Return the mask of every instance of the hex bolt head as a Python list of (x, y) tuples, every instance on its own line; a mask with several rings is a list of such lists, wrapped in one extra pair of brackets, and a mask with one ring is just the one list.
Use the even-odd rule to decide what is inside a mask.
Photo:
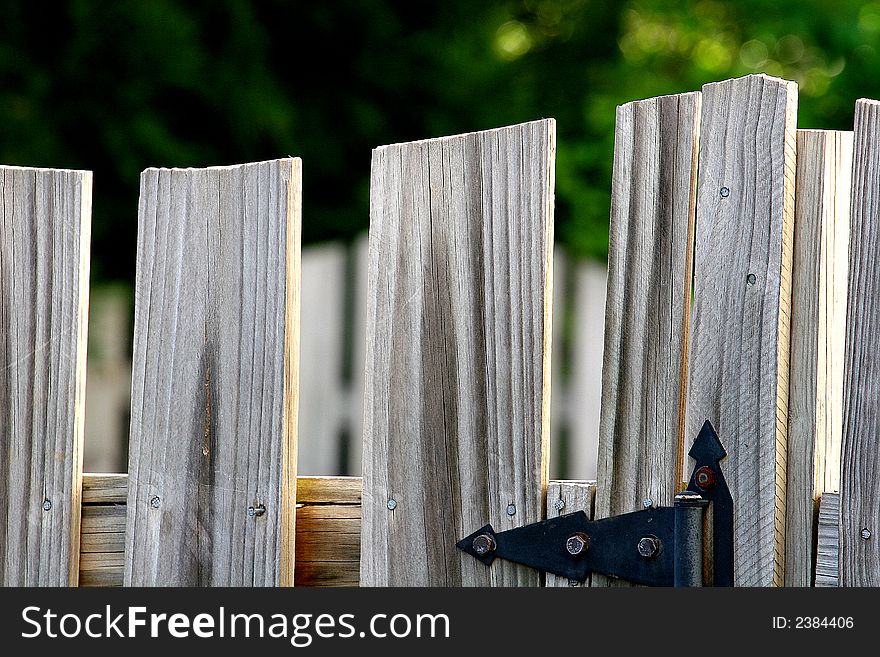
[(652, 499), (650, 498), (647, 498), (643, 499), (642, 504), (645, 509), (648, 509), (652, 507), (654, 503)]
[(714, 472), (709, 466), (703, 466), (697, 470), (694, 477), (696, 485), (702, 490), (708, 490), (714, 487), (716, 481)]
[(653, 558), (659, 553), (660, 547), (659, 540), (655, 537), (651, 536), (647, 536), (640, 539), (637, 545), (637, 549), (640, 556), (647, 559)]
[(487, 534), (480, 534), (472, 541), (472, 547), (475, 553), (481, 556), (494, 551), (497, 546), (493, 537)]
[(150, 501), (150, 504), (152, 508), (157, 509), (159, 508), (161, 504), (161, 500), (158, 496), (154, 496)]
[(51, 510), (52, 506), (52, 502), (47, 498), (43, 501), (42, 505), (42, 509), (47, 512)]
[(565, 501), (561, 499), (557, 499), (553, 504), (554, 508), (556, 511), (560, 511), (565, 508)]
[(720, 195), (722, 198), (726, 198), (729, 196), (730, 192), (729, 188), (725, 187), (721, 187), (720, 190)]
[(397, 504), (396, 500), (392, 498), (388, 500), (386, 505), (388, 510), (393, 510), (396, 508)]
[(247, 515), (250, 517), (260, 517), (266, 513), (266, 508), (264, 504), (260, 504), (255, 506), (249, 506), (247, 510)]
[(573, 556), (578, 556), (585, 552), (589, 545), (589, 537), (585, 534), (581, 532), (577, 532), (568, 538), (566, 542), (566, 551)]
[(871, 538), (872, 534), (871, 530), (867, 528), (863, 528), (860, 533), (861, 537), (865, 540), (869, 540)]
[(512, 516), (516, 514), (516, 508), (515, 504), (511, 503), (507, 505), (506, 512), (508, 516)]

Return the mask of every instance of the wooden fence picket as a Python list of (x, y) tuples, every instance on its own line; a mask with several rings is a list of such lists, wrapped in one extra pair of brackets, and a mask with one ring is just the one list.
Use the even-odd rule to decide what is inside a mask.
[(7, 586), (75, 586), (78, 580), (83, 435), (92, 179), (92, 172), (12, 167), (0, 167), (0, 518), (0, 584)]
[[(699, 141), (700, 93), (691, 93), (632, 102), (617, 108), (609, 247), (609, 263), (595, 516), (600, 518), (638, 510), (648, 498), (656, 505), (670, 505), (681, 486), (682, 391), (690, 294), (697, 150)], [(593, 576), (593, 585), (608, 585), (607, 577)]]
[(816, 515), (819, 499), (824, 491), (838, 491), (842, 421), (844, 341), (846, 315), (850, 184), (852, 160), (852, 132), (799, 130), (797, 134), (797, 169), (792, 284), (790, 370), (787, 459), (785, 585), (790, 586), (809, 586), (813, 585), (816, 536)]
[(297, 158), (237, 166), (202, 169), (149, 169), (142, 174), (139, 222), (125, 577), (125, 585), (289, 585), (293, 583), (298, 352), (301, 166)]
[(845, 343), (844, 398), (839, 538), (840, 554), (840, 585), (845, 586), (880, 586), (880, 448), (880, 407), (877, 402), (880, 391), (880, 331), (880, 283), (876, 274), (880, 257), (880, 156), (880, 100), (858, 100), (855, 106), (848, 300)]
[(734, 562), (737, 586), (783, 584), (788, 390), (788, 365), (795, 174), (797, 84), (759, 74), (703, 86), (695, 242), (694, 299), (691, 324), (685, 437), (689, 444), (707, 418), (712, 422), (729, 455), (722, 465), (734, 502)]
[(538, 585), (541, 576), (534, 570), (501, 561), (489, 568), (453, 547), (455, 541), (489, 522), (499, 531), (542, 519), (548, 467), (555, 123), (545, 120), (484, 132), (378, 148), (373, 154), (365, 396), (363, 512), (361, 585)]

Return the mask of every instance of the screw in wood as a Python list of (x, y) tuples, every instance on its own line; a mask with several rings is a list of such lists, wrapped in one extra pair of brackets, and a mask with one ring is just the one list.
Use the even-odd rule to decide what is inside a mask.
[(265, 514), (266, 510), (265, 506), (261, 504), (254, 506), (248, 506), (247, 513), (249, 517), (259, 517)]
[(573, 556), (577, 556), (583, 553), (589, 546), (589, 537), (585, 534), (581, 532), (577, 532), (568, 538), (566, 542), (566, 551)]
[(720, 194), (722, 198), (726, 198), (729, 196), (730, 192), (729, 188), (725, 187), (721, 187), (720, 190)]
[(51, 510), (52, 506), (52, 502), (47, 498), (48, 499), (44, 499), (44, 501), (42, 504), (42, 509), (47, 512)]
[(161, 499), (157, 496), (155, 496), (151, 498), (150, 504), (152, 508), (157, 509), (159, 508), (161, 503)]
[(563, 499), (559, 499), (554, 502), (554, 506), (555, 510), (560, 511), (565, 508), (565, 503)]
[(645, 509), (650, 509), (653, 505), (653, 500), (649, 498), (645, 498), (644, 500), (643, 498), (642, 504)]
[(512, 503), (511, 503), (507, 505), (506, 511), (507, 515), (511, 516), (515, 515), (516, 511), (516, 506)]
[(472, 547), (475, 553), (482, 556), (495, 550), (496, 544), (493, 537), (487, 534), (480, 534), (472, 541)]
[(397, 504), (396, 500), (392, 498), (388, 500), (386, 505), (389, 510), (393, 510), (396, 508)]
[(756, 275), (752, 273), (751, 273), (747, 275), (747, 284), (750, 286), (755, 284), (756, 282)]
[(647, 559), (656, 556), (659, 551), (659, 541), (655, 537), (647, 536), (640, 539), (637, 545), (637, 549), (640, 556)]
[(860, 533), (861, 537), (866, 540), (870, 539), (872, 535), (872, 532), (867, 528), (863, 528)]

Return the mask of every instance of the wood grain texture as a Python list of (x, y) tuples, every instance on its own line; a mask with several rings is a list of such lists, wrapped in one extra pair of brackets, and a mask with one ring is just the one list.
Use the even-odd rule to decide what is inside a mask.
[(839, 533), (840, 499), (839, 493), (823, 493), (821, 497), (818, 516), (818, 533), (816, 554), (815, 587), (839, 587)]
[[(352, 477), (299, 477), (297, 485), (296, 554), (295, 586), (358, 586), (359, 580), (361, 509), (361, 479)], [(126, 507), (128, 474), (94, 475), (86, 474), (83, 479), (82, 531), (80, 573), (80, 586), (121, 586), (123, 582), (123, 557), (126, 522)]]
[(126, 504), (128, 492), (128, 475), (112, 473), (85, 474), (82, 485), (82, 505), (106, 504)]
[[(292, 584), (296, 450), (301, 168), (297, 158), (237, 166), (202, 169), (147, 169), (141, 179), (137, 266), (125, 585), (264, 586)], [(261, 516), (250, 516), (247, 509), (263, 504), (267, 512)]]
[[(880, 156), (880, 100), (858, 100), (855, 109), (848, 299), (844, 372), (844, 407), (840, 496), (840, 582), (842, 586), (880, 586), (880, 452), (880, 408), (877, 401), (880, 394), (880, 333), (876, 330), (880, 322), (880, 280), (876, 274), (880, 257)], [(862, 539), (861, 532), (866, 529), (872, 534), (869, 540)]]
[[(699, 142), (700, 93), (691, 93), (630, 102), (617, 108), (609, 244), (608, 284), (605, 311), (605, 333), (595, 514), (597, 519), (638, 510), (646, 498), (659, 505), (670, 505), (681, 486), (682, 394), (690, 300), (697, 150)], [(596, 576), (593, 584), (606, 585), (608, 578)]]
[(787, 461), (785, 586), (810, 586), (813, 582), (816, 539), (816, 516), (821, 493), (838, 490), (842, 423), (843, 380), (848, 258), (850, 189), (852, 160), (852, 132), (799, 130), (797, 134), (797, 171), (792, 283), (790, 371)]
[(695, 249), (694, 298), (692, 314), (688, 375), (686, 434), (688, 445), (707, 418), (712, 422), (729, 455), (722, 465), (734, 500), (734, 562), (736, 586), (766, 586), (783, 584), (788, 390), (788, 367), (795, 173), (797, 84), (761, 75), (754, 75), (703, 86)]
[(86, 343), (89, 281), (89, 256), (92, 176), (91, 172), (0, 167), (0, 584), (7, 586), (76, 586), (78, 575), (82, 446), (84, 423)]
[[(593, 518), (594, 499), (596, 490), (596, 483), (584, 481), (551, 481), (548, 486), (546, 500), (546, 519), (552, 518), (584, 510), (589, 520)], [(548, 573), (545, 576), (545, 587), (567, 587), (590, 586), (590, 577), (583, 583)]]
[[(359, 585), (362, 480), (358, 477), (297, 477), (296, 554), (295, 585), (308, 587), (354, 587)], [(83, 504), (82, 559), (80, 563), (80, 586), (121, 586), (123, 582), (123, 546), (126, 522), (125, 496), (111, 500), (92, 501)], [(548, 503), (561, 498), (567, 501), (563, 513), (581, 508), (591, 512), (594, 482), (550, 481), (548, 487)], [(85, 474), (83, 481), (84, 491), (89, 489), (96, 475)], [(123, 488), (127, 487), (128, 475), (112, 475)]]
[(353, 477), (302, 477), (298, 479), (297, 496), (296, 555), (295, 586), (314, 586), (353, 587), (359, 584), (361, 521), (361, 499), (362, 479)]
[(378, 148), (373, 152), (364, 428), (364, 529), (362, 539), (361, 580), (364, 585), (538, 585), (538, 572), (501, 561), (489, 569), (454, 547), (454, 541), (489, 522), (498, 532), (542, 518), (548, 466), (553, 219), (554, 121), (546, 120), (490, 131)]

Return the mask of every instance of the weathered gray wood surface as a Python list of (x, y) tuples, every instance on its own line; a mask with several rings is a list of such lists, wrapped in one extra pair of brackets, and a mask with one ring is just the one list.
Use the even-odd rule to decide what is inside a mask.
[[(546, 507), (546, 518), (548, 519), (584, 510), (588, 519), (593, 519), (593, 511), (596, 483), (584, 481), (552, 481), (548, 484)], [(545, 587), (567, 587), (590, 586), (590, 577), (583, 583), (548, 573), (545, 576)]]
[(541, 519), (547, 478), (552, 284), (554, 121), (545, 120), (484, 132), (378, 148), (373, 153), (365, 395), (363, 519), (361, 581), (363, 585), (537, 585), (541, 579), (535, 570), (501, 562), (488, 569), (450, 543), (489, 522), (499, 531)]
[(817, 555), (815, 578), (815, 587), (839, 587), (839, 530), (840, 498), (839, 493), (823, 493), (819, 507), (818, 522)]
[(783, 584), (788, 388), (789, 310), (791, 298), (791, 262), (794, 209), (797, 84), (761, 75), (704, 85), (700, 146), (695, 249), (694, 291), (688, 369), (686, 437), (688, 446), (707, 418), (713, 423), (729, 455), (722, 466), (734, 500), (735, 566), (737, 586)]
[[(230, 167), (203, 169), (149, 169), (142, 174), (138, 240), (128, 508), (125, 571), (125, 585), (285, 585), (293, 583), (292, 553), (294, 525), (300, 229), (300, 160), (289, 159)], [(264, 505), (265, 515), (249, 515), (249, 508)]]
[[(681, 484), (681, 454), (683, 422), (682, 395), (690, 301), (697, 149), (699, 140), (700, 93), (691, 93), (626, 103), (617, 109), (609, 246), (609, 259), (596, 501), (596, 518), (639, 510), (646, 498), (657, 504), (670, 505)], [(607, 578), (595, 576), (594, 584), (607, 584)]]
[(839, 480), (848, 258), (850, 185), (852, 161), (852, 132), (799, 130), (797, 134), (797, 172), (792, 285), (790, 371), (787, 468), (785, 586), (810, 586), (813, 580), (816, 534), (816, 515), (822, 491), (838, 491)]
[[(844, 417), (842, 443), (840, 542), (840, 581), (842, 586), (880, 586), (880, 437), (880, 331), (880, 279), (877, 274), (880, 258), (880, 116), (880, 100), (858, 100), (855, 113), (848, 299), (844, 375)], [(870, 539), (862, 538), (863, 529), (870, 533)]]
[(7, 586), (75, 586), (78, 576), (82, 448), (89, 276), (89, 257), (92, 172), (0, 167), (0, 584)]

